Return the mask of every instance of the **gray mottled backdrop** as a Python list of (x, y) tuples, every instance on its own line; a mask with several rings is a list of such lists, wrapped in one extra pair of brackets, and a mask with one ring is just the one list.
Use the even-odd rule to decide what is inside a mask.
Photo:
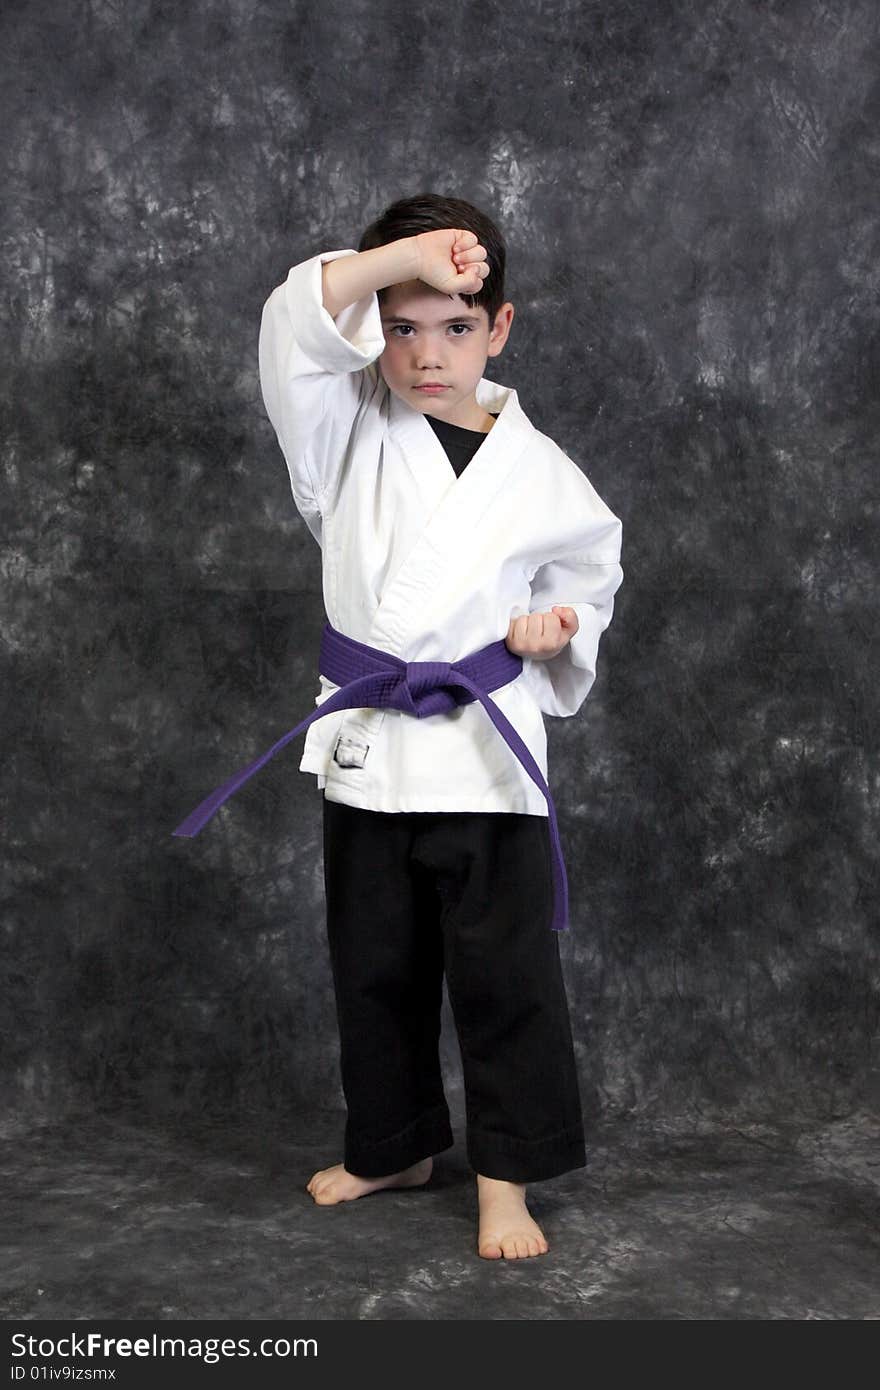
[[(361, 228), (392, 198), (427, 189), (464, 195), (496, 216), (508, 236), (513, 338), (490, 374), (518, 390), (526, 411), (576, 459), (624, 523), (624, 580), (592, 697), (574, 720), (549, 720), (551, 768), (571, 885), (573, 931), (561, 940), (587, 1112), (834, 1113), (877, 1095), (877, 519), (880, 24), (875, 0), (827, 3), (571, 0), (477, 6), (328, 0), (163, 0), (6, 0), (2, 20), (3, 463), (2, 1094), (9, 1105), (48, 1115), (74, 1104), (139, 1107), (148, 1115), (247, 1111), (263, 1118), (340, 1104), (333, 997), (323, 932), (320, 796), (292, 744), (192, 841), (170, 831), (208, 791), (312, 709), (322, 611), (319, 552), (297, 512), (259, 394), (256, 347), (261, 304), (293, 263), (319, 250), (355, 245)], [(449, 1011), (444, 1035), (451, 1096), (461, 1093)]]

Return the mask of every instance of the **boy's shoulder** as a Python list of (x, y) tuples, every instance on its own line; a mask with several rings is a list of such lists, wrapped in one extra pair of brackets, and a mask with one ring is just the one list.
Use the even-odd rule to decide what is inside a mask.
[(577, 468), (578, 466), (553, 437), (536, 424), (530, 413), (530, 407), (524, 405), (517, 392), (511, 388), (504, 388), (510, 390), (514, 398), (516, 413), (530, 433), (532, 445), (541, 452), (542, 456), (562, 467), (568, 466)]
[[(530, 455), (533, 465), (540, 473), (540, 485), (552, 490), (558, 515), (581, 516), (607, 536), (607, 550), (611, 558), (616, 558), (619, 542), (617, 535), (621, 525), (620, 520), (599, 494), (582, 464), (573, 457), (551, 436), (532, 423)], [(535, 479), (534, 471), (530, 469), (531, 479)]]
[(553, 437), (530, 422), (532, 426), (531, 444), (536, 457), (540, 459), (546, 468), (554, 473), (559, 481), (567, 481), (572, 487), (586, 487), (594, 495), (598, 497), (583, 466), (556, 441)]

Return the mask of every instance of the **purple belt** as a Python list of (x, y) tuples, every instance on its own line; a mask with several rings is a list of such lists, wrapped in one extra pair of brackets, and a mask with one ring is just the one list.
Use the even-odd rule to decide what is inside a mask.
[(548, 785), (524, 741), (487, 693), (514, 680), (522, 671), (522, 658), (510, 652), (502, 638), (453, 663), (435, 662), (409, 662), (343, 635), (326, 622), (322, 634), (319, 671), (339, 689), (252, 763), (243, 768), (207, 796), (173, 831), (174, 836), (194, 837), (221, 806), (292, 739), (314, 721), (337, 710), (356, 708), (391, 708), (422, 718), (479, 700), (495, 726), (546, 799), (550, 823), (554, 905), (551, 927), (554, 931), (568, 930), (568, 889), (554, 805)]

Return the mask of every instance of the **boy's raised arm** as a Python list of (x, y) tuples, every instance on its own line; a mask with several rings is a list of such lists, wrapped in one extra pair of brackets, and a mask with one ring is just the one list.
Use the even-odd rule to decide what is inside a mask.
[(385, 287), (419, 277), (420, 256), (415, 237), (408, 237), (368, 250), (325, 263), (322, 268), (322, 290), (324, 306), (333, 319), (349, 305)]
[(258, 347), (260, 382), (265, 406), (287, 465), (294, 499), (319, 545), (321, 541), (321, 512), (346, 451), (353, 425), (363, 404), (376, 386), (376, 374), (368, 370), (386, 347), (375, 294), (369, 293), (337, 310), (334, 318), (323, 303), (322, 270), (337, 260), (356, 259), (358, 253), (344, 248), (317, 253), (291, 267), (286, 279), (273, 290), (263, 306)]
[(360, 252), (345, 248), (317, 253), (292, 267), (284, 283), (276, 287), (264, 304), (258, 348), (261, 388), (266, 409), (288, 467), (294, 499), (317, 541), (321, 542), (321, 516), (346, 452), (350, 433), (367, 398), (377, 385), (376, 371), (370, 370), (385, 346), (377, 297), (380, 288), (418, 278), (447, 293), (477, 293), (489, 268), (475, 234), (459, 229), (438, 229)]
[(485, 250), (474, 233), (463, 229), (441, 228), (395, 241), (327, 263), (322, 268), (322, 290), (324, 307), (333, 318), (347, 306), (388, 286), (416, 278), (449, 295), (479, 292), (489, 269)]

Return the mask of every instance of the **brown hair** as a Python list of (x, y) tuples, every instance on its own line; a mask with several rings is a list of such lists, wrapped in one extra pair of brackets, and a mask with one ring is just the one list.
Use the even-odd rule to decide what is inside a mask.
[[(504, 301), (504, 285), (506, 250), (503, 238), (493, 221), (484, 213), (465, 200), (431, 193), (422, 193), (400, 199), (391, 204), (364, 230), (357, 248), (359, 252), (379, 247), (395, 240), (442, 228), (460, 228), (473, 232), (485, 249), (489, 273), (478, 292), (460, 296), (470, 306), (481, 305), (487, 310), (490, 329), (498, 310)], [(383, 293), (381, 289), (377, 294), (381, 303)]]

